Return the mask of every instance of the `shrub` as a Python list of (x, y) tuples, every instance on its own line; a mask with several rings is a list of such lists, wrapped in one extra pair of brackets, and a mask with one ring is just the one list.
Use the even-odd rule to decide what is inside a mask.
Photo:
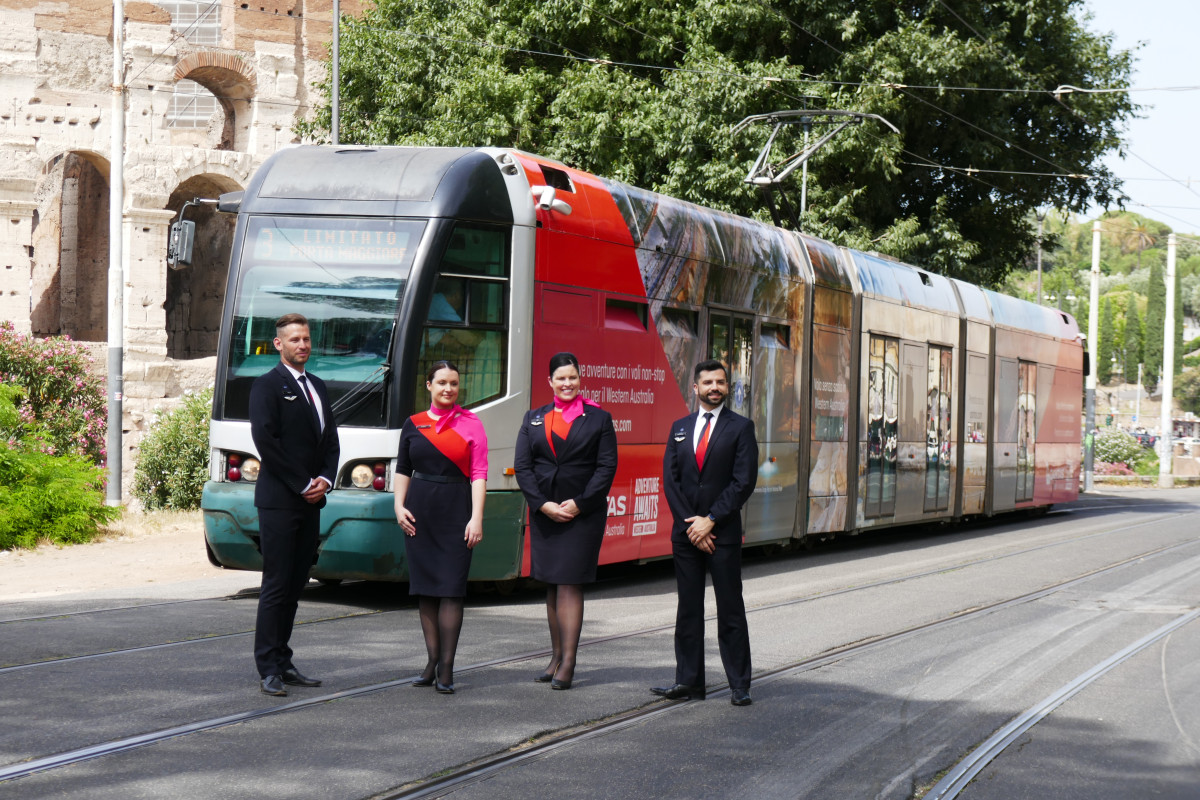
[(1095, 474), (1102, 476), (1114, 476), (1133, 477), (1137, 474), (1124, 463), (1095, 462)]
[(1094, 459), (1098, 462), (1105, 462), (1111, 464), (1124, 464), (1131, 469), (1135, 469), (1139, 461), (1143, 458), (1146, 451), (1134, 436), (1117, 428), (1107, 427), (1101, 428), (1095, 436), (1094, 445)]
[(199, 507), (204, 484), (209, 476), (209, 425), (211, 417), (212, 389), (207, 389), (199, 393), (188, 395), (181, 406), (160, 418), (142, 442), (135, 469), (132, 491), (147, 510), (166, 508), (180, 510), (191, 510)]
[(7, 437), (10, 441), (21, 441), (25, 449), (34, 447), (49, 455), (77, 455), (101, 465), (105, 457), (107, 402), (103, 380), (91, 372), (92, 360), (85, 348), (66, 337), (39, 339), (17, 333), (10, 321), (0, 321), (0, 383), (19, 387), (24, 391), (15, 405), (19, 420), (16, 430)]
[[(41, 538), (60, 543), (76, 543), (91, 540), (102, 524), (118, 519), (121, 508), (106, 506), (104, 491), (105, 475), (103, 470), (80, 455), (52, 455), (28, 444), (15, 443), (11, 440), (0, 442), (0, 549), (35, 546)], [(5, 427), (21, 418), (13, 403), (24, 394), (14, 386), (0, 387), (0, 425)]]

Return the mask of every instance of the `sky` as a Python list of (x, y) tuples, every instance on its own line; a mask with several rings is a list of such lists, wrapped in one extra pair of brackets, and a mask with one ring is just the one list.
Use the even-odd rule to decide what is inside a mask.
[[(1200, 234), (1200, 136), (1196, 135), (1200, 117), (1200, 0), (1083, 0), (1094, 18), (1084, 24), (1095, 33), (1114, 33), (1115, 48), (1122, 50), (1138, 47), (1131, 84), (1136, 89), (1166, 87), (1192, 87), (1192, 91), (1135, 91), (1133, 100), (1144, 107), (1139, 118), (1129, 123), (1125, 138), (1128, 152), (1125, 160), (1111, 154), (1105, 162), (1124, 183), (1124, 191), (1130, 199), (1125, 208), (1169, 225), (1177, 233)], [(1062, 83), (1076, 83), (1064, 75)], [(1094, 219), (1098, 210), (1087, 216)]]

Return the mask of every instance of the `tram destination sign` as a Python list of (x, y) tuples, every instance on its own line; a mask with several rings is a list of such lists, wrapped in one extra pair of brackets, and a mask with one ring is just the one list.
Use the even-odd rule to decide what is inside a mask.
[(405, 261), (409, 235), (408, 231), (365, 229), (361, 227), (307, 227), (274, 225), (259, 228), (255, 234), (253, 254), (256, 261), (283, 263), (309, 262), (318, 264), (399, 265)]

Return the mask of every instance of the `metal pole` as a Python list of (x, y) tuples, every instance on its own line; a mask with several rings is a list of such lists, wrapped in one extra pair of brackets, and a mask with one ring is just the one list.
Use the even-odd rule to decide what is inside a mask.
[(124, 285), (122, 226), (124, 189), (123, 185), (124, 123), (124, 21), (123, 0), (113, 0), (113, 59), (109, 218), (108, 329), (107, 384), (108, 393), (107, 412), (106, 455), (108, 471), (106, 499), (108, 505), (120, 505), (122, 500), (123, 403)]
[[(805, 213), (807, 204), (807, 189), (808, 161), (806, 159), (802, 166), (802, 180), (800, 210), (801, 216)], [(804, 124), (804, 150), (807, 151), (809, 143), (809, 138), (810, 124)]]
[(1085, 445), (1084, 458), (1084, 491), (1092, 491), (1094, 486), (1094, 440), (1095, 420), (1095, 400), (1098, 365), (1098, 332), (1101, 224), (1097, 219), (1093, 224), (1091, 277), (1088, 334), (1088, 342), (1090, 367), (1086, 385), (1086, 406), (1084, 440)]
[(333, 0), (332, 68), (331, 113), (331, 136), (332, 144), (336, 145), (340, 144), (340, 116), (339, 105), (340, 83), (340, 0)]
[(1162, 377), (1162, 401), (1160, 421), (1159, 452), (1160, 456), (1159, 475), (1159, 488), (1170, 488), (1174, 486), (1172, 463), (1173, 415), (1173, 387), (1175, 332), (1175, 284), (1176, 262), (1176, 235), (1172, 232), (1168, 237), (1166, 284), (1166, 304)]

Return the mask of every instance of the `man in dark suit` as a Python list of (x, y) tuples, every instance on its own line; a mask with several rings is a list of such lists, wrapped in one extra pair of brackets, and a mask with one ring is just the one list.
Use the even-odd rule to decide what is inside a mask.
[(711, 575), (717, 607), (719, 649), (732, 694), (731, 701), (736, 706), (750, 705), (750, 651), (740, 572), (743, 534), (741, 509), (753, 492), (757, 480), (758, 449), (753, 422), (724, 407), (729, 388), (727, 368), (719, 361), (707, 360), (695, 366), (693, 389), (699, 401), (699, 410), (673, 423), (664, 456), (664, 491), (673, 516), (672, 545), (677, 583), (678, 602), (675, 634), (676, 672), (675, 685), (650, 690), (655, 694), (672, 699), (705, 697), (704, 662), (704, 596), (706, 571)]
[(257, 617), (254, 654), (264, 694), (287, 696), (285, 685), (319, 686), (321, 682), (299, 673), (292, 662), (289, 642), (300, 596), (317, 552), (321, 511), (336, 474), (340, 450), (333, 414), (324, 382), (304, 370), (312, 349), (308, 320), (300, 314), (287, 314), (277, 321), (274, 345), (281, 355), (280, 363), (252, 383), (249, 407), (252, 436), (262, 464), (255, 488), (255, 502), (259, 516), (260, 548), (264, 562)]

